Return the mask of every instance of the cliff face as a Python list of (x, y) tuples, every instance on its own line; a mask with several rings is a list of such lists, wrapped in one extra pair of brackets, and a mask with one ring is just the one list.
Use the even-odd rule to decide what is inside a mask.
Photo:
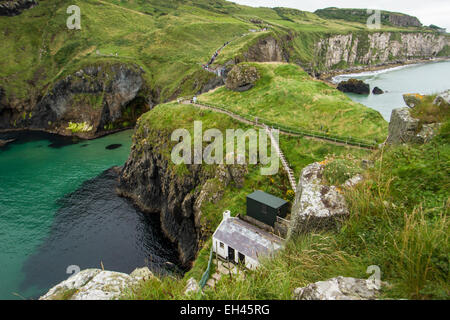
[(159, 214), (162, 229), (165, 234), (173, 243), (177, 245), (181, 263), (186, 266), (194, 259), (198, 249), (198, 243), (203, 237), (204, 232), (209, 226), (202, 226), (201, 220), (202, 212), (202, 205), (207, 202), (215, 202), (221, 199), (225, 187), (231, 183), (241, 184), (246, 171), (246, 166), (217, 166), (211, 167), (200, 165), (188, 165), (181, 172), (175, 168), (167, 156), (170, 134), (155, 131), (141, 120), (138, 124), (133, 140), (133, 144), (130, 156), (123, 168), (120, 176), (118, 192), (121, 196), (129, 198), (144, 212), (150, 214)]
[(334, 35), (319, 41), (315, 47), (315, 59), (314, 63), (317, 68), (323, 70), (336, 70), (349, 68), (359, 65), (371, 65), (384, 64), (392, 62), (402, 63), (412, 59), (420, 59), (436, 57), (445, 47), (450, 45), (450, 38), (444, 35), (440, 35), (432, 33), (418, 33), (420, 32), (409, 33), (376, 32), (378, 33), (352, 33), (344, 35)]
[(21, 14), (23, 10), (29, 9), (37, 5), (38, 4), (36, 0), (1, 0), (0, 3), (0, 16), (13, 16)]
[[(94, 65), (88, 66), (56, 82), (52, 89), (33, 105), (23, 108), (23, 101), (11, 101), (7, 103), (0, 97), (3, 106), (0, 110), (0, 129), (10, 129), (17, 128), (38, 129), (68, 135), (74, 134), (86, 138), (94, 137), (103, 132), (132, 126), (138, 116), (154, 104), (152, 96), (144, 96), (145, 86), (142, 76), (143, 71), (138, 66), (117, 63), (112, 65)], [(4, 94), (1, 90), (0, 95)]]

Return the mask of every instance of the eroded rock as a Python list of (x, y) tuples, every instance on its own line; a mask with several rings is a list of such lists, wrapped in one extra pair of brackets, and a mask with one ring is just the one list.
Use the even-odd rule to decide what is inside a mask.
[(118, 194), (132, 200), (145, 213), (159, 215), (162, 231), (177, 248), (181, 264), (188, 267), (195, 257), (198, 249), (198, 242), (204, 232), (208, 232), (210, 226), (201, 226), (202, 205), (207, 202), (217, 203), (222, 197), (226, 186), (232, 183), (237, 186), (241, 185), (247, 170), (247, 166), (217, 166), (212, 170), (200, 165), (186, 165), (186, 171), (181, 175), (173, 171), (170, 161), (163, 155), (160, 146), (168, 143), (169, 136), (163, 132), (150, 134), (151, 129), (144, 123), (139, 123), (134, 137), (134, 141), (129, 159), (124, 166), (119, 179)]
[(389, 126), (389, 136), (387, 140), (387, 144), (393, 144), (416, 143), (421, 144), (429, 142), (434, 137), (440, 126), (440, 124), (425, 124), (421, 125), (419, 119), (414, 118), (411, 116), (409, 108), (401, 108), (399, 109), (394, 109), (391, 116), (391, 120)]
[(444, 104), (450, 105), (450, 90), (448, 90), (442, 93), (437, 96), (433, 103), (434, 104), (438, 106), (446, 105)]
[(413, 93), (415, 94), (404, 94), (403, 97), (404, 101), (408, 107), (413, 108), (421, 103), (422, 100), (424, 96), (417, 93)]
[(381, 289), (381, 283), (377, 283), (374, 281), (369, 280), (343, 277), (338, 277), (326, 281), (322, 281), (311, 284), (303, 288), (297, 288), (294, 292), (293, 299), (298, 300), (375, 300)]
[(226, 82), (226, 87), (231, 90), (241, 92), (249, 90), (253, 87), (255, 83), (260, 77), (260, 76), (256, 67), (243, 64), (241, 64), (233, 67), (228, 74)]
[(363, 80), (353, 79), (348, 79), (350, 80), (340, 82), (337, 88), (339, 90), (343, 92), (346, 92), (360, 94), (370, 94), (370, 86), (362, 81)]
[(52, 288), (49, 292), (40, 298), (40, 300), (114, 300), (119, 298), (123, 293), (127, 289), (137, 285), (140, 281), (147, 280), (153, 276), (151, 271), (146, 267), (141, 269), (137, 269), (130, 275), (117, 272), (105, 271), (98, 269), (87, 269), (76, 274)]
[(24, 10), (32, 8), (38, 4), (36, 0), (3, 0), (1, 1), (0, 2), (0, 16), (15, 16), (21, 14)]
[(322, 178), (324, 166), (318, 163), (315, 163), (303, 169), (297, 191), (295, 200), (291, 215), (292, 215), (290, 228), (288, 237), (291, 237), (299, 234), (313, 232), (317, 230), (335, 229), (339, 224), (349, 213), (344, 197), (340, 194), (335, 186), (327, 186), (322, 183)]
[(375, 95), (379, 95), (384, 94), (384, 91), (378, 87), (375, 87), (372, 91), (373, 94)]

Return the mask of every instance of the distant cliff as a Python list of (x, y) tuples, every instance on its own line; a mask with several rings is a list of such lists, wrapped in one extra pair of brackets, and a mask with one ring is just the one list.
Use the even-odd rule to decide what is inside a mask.
[(417, 59), (426, 59), (445, 55), (450, 45), (450, 37), (442, 34), (423, 32), (377, 32), (373, 33), (363, 32), (356, 32), (352, 33), (337, 35), (332, 35), (318, 41), (315, 46), (314, 69), (326, 71), (335, 70), (344, 70), (358, 65), (369, 66), (391, 63), (404, 63), (410, 60)]

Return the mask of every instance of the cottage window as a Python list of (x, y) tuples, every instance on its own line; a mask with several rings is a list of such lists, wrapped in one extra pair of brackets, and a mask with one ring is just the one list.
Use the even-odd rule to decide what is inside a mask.
[(221, 241), (220, 243), (220, 248), (223, 249), (224, 247), (224, 245)]

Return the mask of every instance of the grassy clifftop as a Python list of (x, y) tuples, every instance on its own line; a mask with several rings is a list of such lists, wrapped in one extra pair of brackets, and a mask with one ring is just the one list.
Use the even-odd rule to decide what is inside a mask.
[(274, 63), (248, 63), (257, 68), (261, 76), (252, 89), (245, 92), (235, 92), (223, 87), (200, 96), (200, 101), (210, 104), (222, 106), (236, 113), (256, 117), (260, 119), (299, 129), (313, 130), (325, 133), (370, 140), (381, 143), (386, 139), (387, 123), (378, 112), (352, 101), (345, 95), (321, 81), (314, 80), (298, 66), (290, 64)]

